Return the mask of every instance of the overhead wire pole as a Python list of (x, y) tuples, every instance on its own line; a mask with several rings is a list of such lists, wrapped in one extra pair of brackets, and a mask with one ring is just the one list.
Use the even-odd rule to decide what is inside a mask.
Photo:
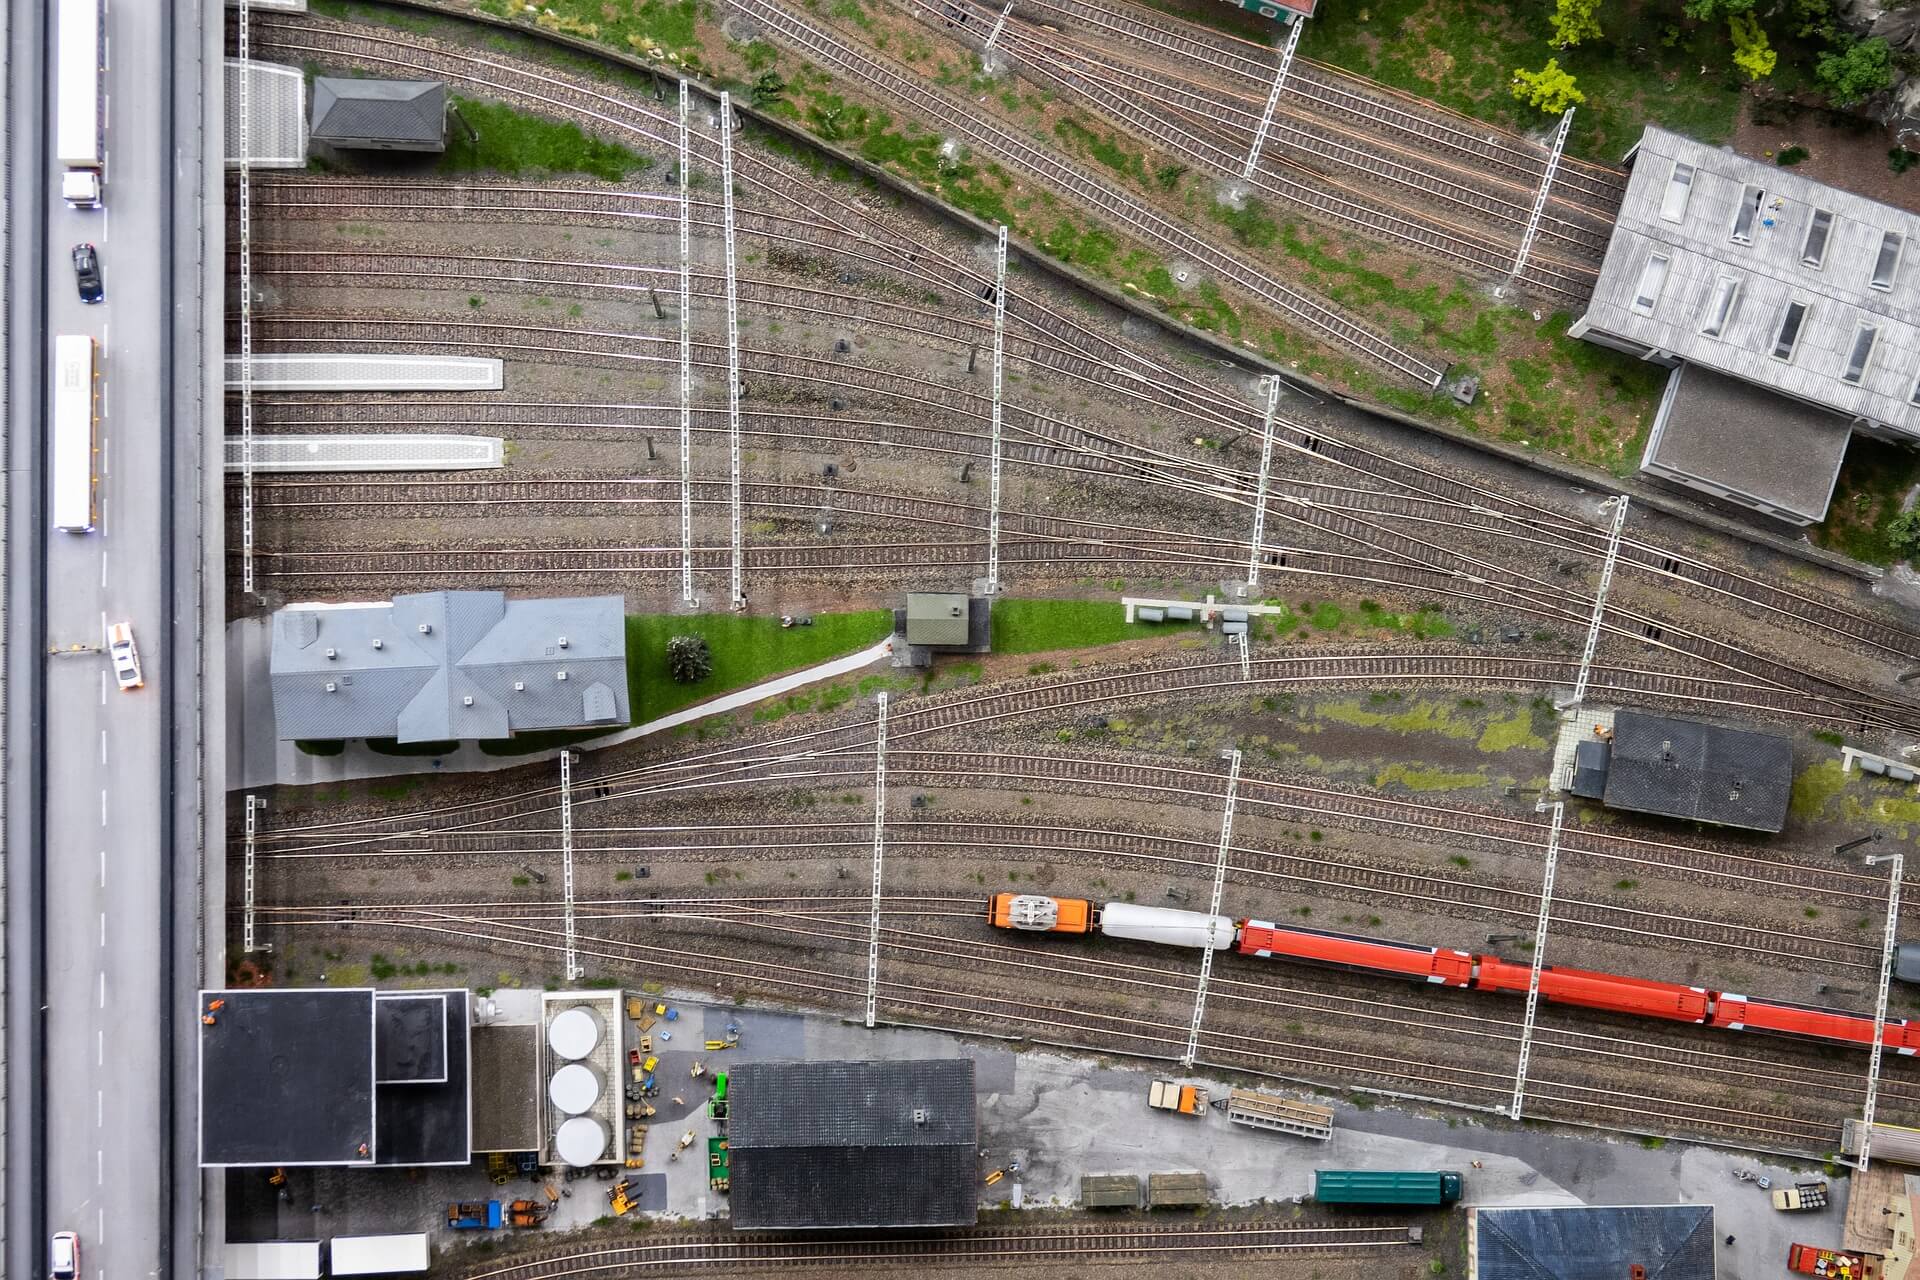
[(1589, 682), (1591, 665), (1597, 651), (1606, 601), (1615, 569), (1630, 500), (1622, 494), (1608, 500), (1615, 505), (1614, 515), (1581, 661), (1572, 698), (1562, 709), (1582, 704)]
[(870, 1029), (876, 1025), (881, 895), (883, 866), (886, 770), (885, 760), (888, 712), (888, 695), (885, 691), (878, 693), (878, 708), (874, 794), (874, 820), (871, 906), (865, 1025)]
[(1008, 0), (989, 35), (983, 44), (982, 51), (983, 55), (990, 53), (1001, 34), (1013, 8), (1013, 0)]
[(733, 119), (729, 93), (723, 91), (720, 97), (720, 117), (725, 255), (726, 322), (728, 345), (729, 410), (731, 607), (736, 610), (745, 608), (742, 517), (741, 436), (738, 307), (735, 242), (732, 136)]
[(561, 827), (563, 866), (565, 961), (568, 981), (580, 979), (584, 971), (578, 961), (573, 860), (573, 827), (571, 809), (571, 774), (572, 752), (564, 749), (560, 754), (561, 778)]
[(1876, 1002), (1875, 1025), (1862, 1120), (1857, 1168), (1864, 1173), (1868, 1168), (1884, 1040), (1887, 1007), (1899, 912), (1901, 883), (1904, 872), (1904, 854), (1868, 856), (1869, 866), (1885, 860), (1891, 863), (1888, 906)]
[(1520, 1119), (1523, 1113), (1525, 1087), (1530, 1058), (1531, 1040), (1538, 1008), (1540, 979), (1547, 936), (1564, 812), (1564, 802), (1555, 802), (1552, 812), (1527, 995), (1513, 1095), (1508, 1113), (1510, 1119)]
[[(1242, 764), (1242, 752), (1236, 748), (1231, 750), (1216, 868), (1210, 900), (1209, 921), (1218, 916), (1222, 900), (1237, 796), (1237, 786)], [(1209, 936), (1204, 947), (1186, 1051), (1181, 1060), (1184, 1066), (1191, 1067), (1197, 1056), (1199, 1034), (1202, 1023), (1214, 952), (1209, 922)]]
[(1276, 111), (1278, 100), (1283, 90), (1305, 23), (1304, 19), (1296, 15), (1290, 25), (1288, 38), (1242, 173), (1242, 181), (1251, 180), (1254, 175)]
[(243, 953), (251, 953), (259, 949), (256, 943), (255, 886), (256, 864), (256, 810), (259, 802), (253, 792), (245, 796), (244, 821), (244, 870)]
[(1248, 585), (1250, 590), (1258, 587), (1267, 509), (1267, 499), (1274, 442), (1274, 424), (1281, 383), (1277, 376), (1268, 377), (1268, 394), (1264, 417), (1262, 450), (1258, 476), (1249, 564)]
[(999, 586), (999, 545), (1002, 480), (1002, 440), (1004, 369), (1004, 335), (1008, 229), (1004, 224), (999, 227), (997, 248), (993, 345), (990, 459), (990, 506), (986, 595), (996, 594)]
[(682, 78), (679, 82), (678, 130), (680, 395), (679, 429), (681, 478), (680, 511), (682, 546), (681, 579), (683, 602), (689, 606), (695, 603), (692, 569), (691, 438), (691, 398), (692, 392), (690, 315), (691, 293), (691, 265), (689, 164), (690, 160), (689, 120), (690, 94), (688, 82)]
[(1569, 107), (1564, 114), (1556, 135), (1545, 171), (1523, 234), (1513, 267), (1506, 282), (1495, 293), (1499, 297), (1508, 286), (1516, 282), (1522, 273), (1536, 237), (1545, 206), (1564, 151), (1575, 109)]
[(238, 105), (239, 146), (240, 314), (241, 485), (242, 592), (251, 595), (255, 590), (254, 540), (254, 476), (255, 460), (251, 315), (252, 303), (250, 240), (250, 156), (251, 144), (250, 107), (251, 64), (250, 59), (250, 8), (248, 0), (239, 0), (237, 41), (240, 78)]

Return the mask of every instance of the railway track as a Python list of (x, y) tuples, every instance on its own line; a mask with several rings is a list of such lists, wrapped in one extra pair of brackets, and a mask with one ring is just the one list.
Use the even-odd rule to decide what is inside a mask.
[[(437, 74), (462, 85), (542, 103), (613, 130), (621, 138), (643, 137), (663, 151), (678, 144), (669, 140), (675, 128), (664, 116), (554, 72), (535, 71), (489, 57), (457, 52), (418, 38), (405, 41), (278, 17), (259, 23), (261, 55), (303, 61), (311, 57), (346, 57), (361, 64)], [(1256, 267), (1216, 249), (1150, 210), (1118, 189), (1078, 171), (1008, 132), (977, 121), (941, 95), (949, 121), (965, 126), (964, 137), (983, 131), (1019, 153), (1005, 158), (1023, 167), (1041, 165), (1032, 175), (1089, 202), (1130, 233), (1189, 256), (1324, 340), (1360, 355), (1420, 385), (1437, 388), (1445, 371), (1347, 318), (1331, 306), (1274, 279)], [(812, 201), (775, 189), (776, 184), (758, 175), (772, 172), (747, 152), (740, 173), (744, 185), (804, 208)], [(707, 156), (718, 146), (698, 131)], [(912, 81), (888, 72), (900, 84), (921, 94)], [(857, 79), (860, 59), (841, 69)], [(811, 30), (801, 23), (797, 29), (803, 37)]]
[[(1241, 178), (1245, 150), (1229, 151), (1221, 131), (1239, 113), (1249, 141), (1260, 116), (1195, 91), (1170, 78), (1151, 78), (1129, 64), (1094, 62), (1042, 41), (1021, 22), (999, 24), (1000, 44), (1029, 78), (1083, 100), (1139, 137), (1223, 179), (1240, 179), (1256, 191), (1383, 242), (1413, 247), (1476, 275), (1505, 279), (1515, 262), (1517, 246), (1474, 229), (1398, 205), (1389, 204), (1300, 165), (1284, 162), (1283, 147), (1353, 168), (1360, 155), (1351, 147), (1327, 142), (1283, 124), (1274, 149), (1250, 178)], [(1517, 208), (1378, 154), (1371, 156), (1372, 175), (1486, 215), (1506, 214), (1517, 230), (1527, 222), (1532, 200)], [(1575, 305), (1589, 298), (1598, 267), (1567, 261), (1544, 249), (1531, 254), (1520, 282)], [(966, 0), (918, 0), (923, 15), (939, 16), (951, 7), (973, 16), (981, 34), (996, 22), (995, 12)], [(1590, 251), (1604, 252), (1605, 237), (1590, 234)], [(1558, 226), (1548, 238), (1569, 236)]]
[(798, 1238), (790, 1234), (675, 1232), (669, 1238), (547, 1251), (530, 1258), (480, 1264), (461, 1273), (469, 1280), (555, 1280), (638, 1271), (758, 1269), (901, 1263), (995, 1265), (1068, 1260), (1100, 1261), (1198, 1259), (1320, 1253), (1372, 1257), (1413, 1243), (1405, 1225), (1351, 1221), (1346, 1223), (1273, 1225), (1256, 1222), (1169, 1226), (1143, 1225), (971, 1229), (905, 1236)]
[[(1462, 162), (1491, 168), (1537, 188), (1547, 164), (1548, 149), (1534, 140), (1322, 62), (1296, 56), (1282, 96), (1322, 113), (1348, 119), (1424, 147), (1436, 149)], [(1199, 26), (1124, 0), (1027, 0), (1021, 7), (1120, 44), (1145, 51), (1193, 74), (1213, 74), (1237, 80), (1245, 91), (1266, 97), (1277, 68), (1273, 49)], [(1610, 220), (1626, 191), (1625, 172), (1574, 157), (1564, 157), (1557, 186)]]

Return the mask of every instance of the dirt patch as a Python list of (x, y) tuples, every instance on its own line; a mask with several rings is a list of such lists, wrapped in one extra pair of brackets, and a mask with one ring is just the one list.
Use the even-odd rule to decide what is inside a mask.
[(1741, 154), (1772, 161), (1804, 149), (1805, 158), (1790, 166), (1791, 171), (1912, 212), (1920, 212), (1920, 170), (1897, 175), (1891, 168), (1888, 154), (1895, 144), (1889, 131), (1869, 122), (1823, 110), (1752, 98), (1745, 100), (1731, 146)]

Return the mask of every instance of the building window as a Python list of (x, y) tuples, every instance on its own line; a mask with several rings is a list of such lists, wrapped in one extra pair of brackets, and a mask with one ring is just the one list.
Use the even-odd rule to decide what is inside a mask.
[(1863, 321), (1857, 327), (1841, 381), (1857, 386), (1863, 379), (1876, 345), (1878, 329), (1877, 325)]
[(1916, 406), (1920, 406), (1920, 376), (1917, 376), (1910, 393), (1910, 403)]
[(1904, 236), (1899, 232), (1887, 231), (1883, 235), (1870, 282), (1873, 289), (1890, 292), (1896, 276), (1904, 244)]
[(1717, 338), (1724, 337), (1737, 312), (1741, 283), (1740, 277), (1721, 275), (1717, 280), (1709, 300), (1701, 331), (1706, 336)]
[(1668, 272), (1670, 256), (1654, 252), (1648, 259), (1641, 273), (1635, 296), (1630, 309), (1639, 315), (1651, 315), (1660, 297)]
[(1765, 189), (1752, 185), (1744, 186), (1740, 203), (1737, 208), (1731, 235), (1733, 242), (1751, 245), (1754, 228), (1759, 219), (1761, 208), (1765, 198)]
[(1811, 304), (1796, 299), (1787, 305), (1772, 353), (1774, 359), (1791, 362)]
[(1660, 214), (1663, 219), (1675, 223), (1683, 221), (1688, 204), (1695, 171), (1694, 166), (1675, 160), (1669, 181), (1663, 193)]
[(1815, 209), (1803, 247), (1802, 260), (1803, 264), (1817, 270), (1822, 268), (1831, 230), (1833, 214), (1824, 209)]

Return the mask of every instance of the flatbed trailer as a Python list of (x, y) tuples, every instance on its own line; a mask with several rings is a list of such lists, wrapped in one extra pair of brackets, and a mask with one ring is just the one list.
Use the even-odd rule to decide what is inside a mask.
[(1333, 1110), (1329, 1107), (1286, 1099), (1273, 1095), (1249, 1090), (1231, 1089), (1228, 1096), (1227, 1117), (1232, 1123), (1323, 1141), (1330, 1140), (1333, 1133)]

